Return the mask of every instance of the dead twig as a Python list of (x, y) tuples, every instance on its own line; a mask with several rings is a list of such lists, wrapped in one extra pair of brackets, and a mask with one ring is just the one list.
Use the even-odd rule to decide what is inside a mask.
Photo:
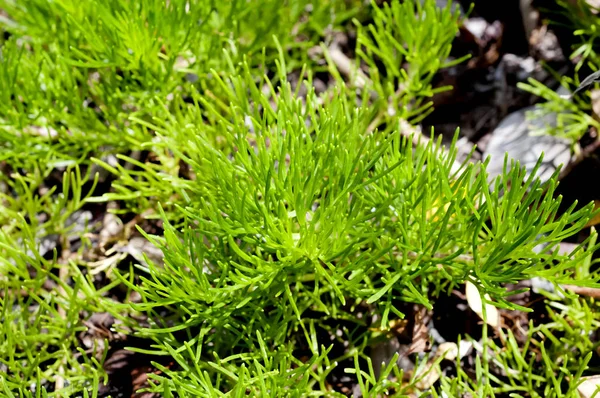
[(596, 288), (586, 287), (571, 285), (561, 285), (562, 289), (568, 290), (581, 296), (589, 297), (594, 298), (600, 298), (600, 288)]

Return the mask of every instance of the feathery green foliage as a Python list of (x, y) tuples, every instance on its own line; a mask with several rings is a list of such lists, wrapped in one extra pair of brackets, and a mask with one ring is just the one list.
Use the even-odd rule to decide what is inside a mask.
[[(597, 248), (595, 232), (569, 255), (558, 251), (560, 242), (580, 231), (594, 213), (592, 204), (558, 214), (560, 198), (555, 198), (556, 177), (542, 184), (508, 161), (503, 175), (489, 184), (485, 163), (458, 162), (455, 142), (445, 149), (439, 137), (414, 145), (407, 121), (416, 125), (431, 109), (432, 75), (453, 62), (447, 59), (461, 18), (449, 8), (437, 9), (433, 0), (396, 2), (372, 8), (372, 25), (358, 26), (356, 51), (366, 70), (362, 88), (342, 80), (330, 56), (327, 64), (336, 84), (317, 94), (313, 82), (318, 66), (306, 57), (307, 49), (327, 37), (329, 29), (361, 13), (353, 2), (275, 2), (85, 1), (85, 5), (40, 0), (24, 3), (1, 0), (3, 28), (12, 35), (2, 46), (0, 124), (3, 174), (0, 178), (0, 279), (1, 285), (0, 380), (7, 396), (95, 396), (106, 375), (103, 367), (108, 341), (86, 353), (80, 345), (79, 333), (88, 329), (83, 321), (92, 313), (109, 312), (123, 324), (122, 332), (150, 343), (130, 350), (169, 358), (173, 364), (155, 363), (147, 389), (166, 397), (233, 396), (345, 396), (333, 385), (343, 374), (366, 396), (424, 394), (453, 396), (512, 393), (527, 396), (576, 396), (574, 390), (596, 347), (580, 338), (596, 328), (599, 318), (593, 302), (550, 294), (549, 323), (531, 326), (522, 345), (510, 330), (502, 331), (500, 341), (484, 336), (481, 342), (465, 336), (479, 353), (475, 376), (456, 364), (456, 377), (442, 375), (438, 384), (423, 386), (428, 373), (440, 370), (442, 359), (434, 353), (416, 359), (416, 372), (403, 372), (394, 359), (380, 370), (370, 353), (413, 304), (429, 308), (467, 281), (476, 285), (485, 301), (504, 309), (529, 311), (511, 301), (510, 285), (536, 276), (560, 284), (598, 287), (592, 254)], [(103, 252), (95, 235), (103, 226), (74, 223), (75, 217), (108, 201), (117, 205), (116, 215), (149, 219), (161, 226), (155, 234), (138, 231), (165, 254), (163, 263), (146, 258), (133, 264), (110, 263), (101, 274), (108, 281), (99, 286), (89, 253)], [(41, 247), (53, 235), (59, 243), (54, 252)], [(117, 302), (112, 289), (125, 290), (127, 299)], [(62, 186), (53, 181), (60, 170)], [(135, 154), (150, 153), (142, 162)]]
[[(233, 73), (221, 82), (231, 104), (225, 116), (213, 108), (215, 124), (208, 128), (175, 122), (153, 127), (160, 132), (161, 143), (191, 167), (193, 179), (163, 176), (181, 200), (173, 211), (180, 212), (183, 221), (174, 226), (163, 212), (164, 236), (148, 236), (165, 254), (164, 266), (140, 267), (145, 274), (137, 286), (123, 276), (122, 281), (142, 296), (142, 303), (131, 305), (134, 310), (148, 313), (153, 323), (138, 333), (154, 339), (157, 354), (175, 355), (182, 371), (169, 373), (176, 382), (160, 377), (155, 391), (180, 385), (186, 376), (192, 385), (227, 391), (281, 391), (302, 374), (304, 383), (292, 391), (304, 392), (325, 388), (325, 377), (335, 366), (359, 353), (373, 341), (364, 319), (355, 318), (356, 307), (363, 306), (381, 315), (380, 327), (387, 330), (390, 320), (404, 317), (397, 303), (415, 302), (428, 307), (440, 294), (469, 279), (499, 307), (520, 308), (507, 300), (506, 284), (537, 276), (559, 283), (591, 283), (574, 275), (596, 247), (583, 247), (568, 256), (559, 254), (558, 243), (583, 227), (593, 210), (591, 205), (556, 216), (560, 200), (553, 199), (554, 180), (543, 186), (514, 165), (490, 187), (483, 164), (463, 164), (455, 168), (456, 149), (444, 151), (438, 141), (414, 148), (401, 131), (366, 133), (369, 109), (353, 106), (342, 94), (321, 105), (307, 81), (308, 94), (300, 99), (288, 83), (263, 94), (250, 76)], [(338, 329), (349, 345), (339, 357), (322, 358), (332, 346), (316, 339), (316, 328), (333, 334)], [(318, 371), (309, 373), (294, 352), (303, 346), (308, 347)], [(386, 391), (410, 391), (415, 385), (386, 387)], [(214, 149), (215, 132), (227, 144), (219, 150)], [(294, 371), (268, 358), (300, 365)], [(281, 81), (287, 73), (282, 60), (279, 71)], [(210, 103), (199, 98), (199, 105), (211, 110)], [(589, 275), (587, 268), (577, 275)]]
[(461, 17), (459, 9), (449, 1), (445, 8), (441, 9), (432, 1), (385, 2), (381, 8), (374, 7), (373, 23), (366, 27), (357, 22), (358, 34), (357, 55), (367, 66), (371, 89), (375, 91), (377, 98), (374, 105), (382, 109), (378, 117), (382, 119), (380, 123), (393, 121), (400, 118), (415, 124), (424, 119), (433, 110), (431, 101), (425, 102), (427, 98), (452, 88), (447, 86), (433, 89), (431, 83), (436, 72), (441, 69), (450, 67), (464, 61), (468, 56), (453, 60), (449, 59), (452, 42), (458, 32)]

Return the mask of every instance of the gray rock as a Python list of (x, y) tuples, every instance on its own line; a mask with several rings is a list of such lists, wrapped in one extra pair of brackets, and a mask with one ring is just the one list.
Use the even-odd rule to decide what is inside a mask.
[(537, 177), (546, 182), (560, 165), (566, 165), (571, 159), (570, 141), (564, 138), (545, 135), (530, 135), (533, 130), (542, 128), (548, 125), (556, 126), (556, 114), (549, 114), (535, 120), (527, 120), (526, 113), (535, 109), (535, 107), (528, 107), (515, 112), (507, 116), (495, 129), (484, 153), (484, 157), (490, 156), (490, 162), (487, 169), (491, 181), (503, 173), (505, 153), (508, 153), (509, 160), (513, 159), (520, 162), (521, 167), (525, 167), (529, 176), (540, 156), (544, 154), (543, 162), (537, 173)]

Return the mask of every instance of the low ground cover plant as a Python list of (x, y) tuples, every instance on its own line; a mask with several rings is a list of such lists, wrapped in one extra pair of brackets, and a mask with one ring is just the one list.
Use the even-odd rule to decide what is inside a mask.
[[(138, 392), (166, 397), (227, 396), (487, 396), (576, 397), (583, 376), (595, 374), (598, 318), (595, 301), (572, 293), (573, 287), (597, 289), (596, 231), (567, 253), (560, 244), (582, 231), (594, 214), (593, 204), (572, 205), (564, 211), (556, 191), (558, 173), (544, 184), (507, 158), (503, 175), (490, 180), (485, 161), (459, 160), (456, 141), (418, 132), (417, 124), (432, 110), (431, 97), (446, 88), (433, 87), (434, 74), (466, 59), (451, 56), (451, 45), (463, 17), (450, 3), (442, 9), (432, 0), (365, 5), (348, 1), (232, 2), (152, 1), (18, 2), (0, 1), (2, 29), (0, 131), (0, 285), (0, 389), (8, 397), (125, 396)], [(432, 335), (444, 323), (442, 306), (465, 288), (477, 327), (450, 340)], [(335, 31), (354, 31), (356, 62), (333, 54)], [(528, 289), (532, 279), (547, 281), (550, 286), (536, 293), (537, 307)], [(391, 347), (391, 355), (376, 354)]]

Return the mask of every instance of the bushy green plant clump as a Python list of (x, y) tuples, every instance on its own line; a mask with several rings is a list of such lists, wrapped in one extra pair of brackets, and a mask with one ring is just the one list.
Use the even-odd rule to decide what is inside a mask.
[[(109, 312), (128, 328), (122, 331), (150, 341), (150, 348), (131, 347), (133, 351), (169, 357), (173, 365), (154, 364), (159, 372), (149, 375), (149, 390), (165, 396), (344, 396), (333, 385), (334, 377), (348, 376), (364, 396), (421, 394), (444, 396), (519, 394), (523, 396), (573, 396), (595, 345), (580, 338), (596, 329), (595, 303), (572, 297), (549, 296), (549, 324), (531, 325), (523, 345), (507, 330), (499, 340), (472, 341), (479, 353), (475, 376), (457, 362), (456, 377), (442, 376), (438, 384), (422, 387), (428, 356), (417, 361), (418, 371), (405, 375), (394, 361), (377, 373), (369, 352), (395, 322), (404, 317), (407, 303), (430, 307), (454, 288), (471, 281), (497, 307), (527, 311), (509, 300), (508, 284), (539, 276), (558, 284), (597, 286), (591, 260), (596, 234), (570, 254), (559, 253), (559, 242), (581, 230), (592, 214), (592, 205), (558, 214), (560, 199), (554, 198), (555, 178), (542, 185), (512, 163), (492, 185), (487, 182), (486, 163), (457, 163), (455, 144), (443, 149), (439, 138), (414, 146), (406, 121), (416, 124), (431, 107), (424, 100), (435, 93), (430, 79), (445, 63), (460, 19), (449, 7), (437, 9), (434, 0), (394, 2), (380, 9), (373, 5), (372, 26), (358, 28), (357, 51), (367, 76), (362, 87), (344, 83), (330, 56), (328, 67), (337, 83), (320, 95), (314, 90), (313, 71), (303, 51), (333, 25), (359, 12), (350, 3), (336, 2), (310, 6), (303, 2), (220, 3), (87, 1), (87, 8), (64, 2), (37, 1), (25, 4), (3, 1), (5, 29), (13, 35), (2, 48), (4, 94), (9, 101), (2, 103), (3, 162), (0, 249), (2, 331), (0, 335), (0, 380), (7, 396), (93, 396), (107, 377), (102, 367), (108, 342), (84, 351), (78, 337), (91, 313)], [(93, 236), (99, 225), (81, 227), (72, 220), (88, 207), (109, 201), (119, 204), (118, 214), (161, 219), (160, 233), (139, 232), (165, 253), (162, 265), (147, 259), (122, 272), (113, 264), (103, 271), (107, 284), (96, 286), (90, 253), (98, 249)], [(98, 165), (113, 174), (110, 192), (98, 190), (92, 173)], [(116, 287), (139, 295), (137, 302), (116, 302), (110, 293)], [(48, 188), (57, 168), (73, 164), (62, 176), (62, 187)], [(56, 236), (60, 246), (53, 252), (40, 246), (50, 236)], [(291, 17), (271, 20), (258, 19), (272, 9)], [(151, 160), (140, 162), (132, 155), (137, 149), (152, 153)], [(117, 153), (118, 164), (104, 156)]]
[(2, 0), (0, 6), (9, 16), (2, 18), (3, 28), (9, 38), (3, 43), (1, 57), (3, 66), (0, 74), (1, 122), (2, 160), (10, 158), (11, 164), (30, 166), (32, 159), (41, 159), (52, 168), (57, 163), (78, 162), (97, 152), (123, 152), (138, 147), (152, 138), (137, 129), (128, 128), (130, 116), (153, 116), (158, 101), (168, 102), (175, 97), (186, 97), (193, 82), (207, 92), (211, 89), (209, 70), (221, 71), (224, 67), (221, 49), (230, 48), (234, 63), (247, 54), (254, 67), (266, 69), (272, 62), (272, 35), (279, 37), (286, 50), (297, 63), (308, 62), (307, 51), (326, 29), (334, 29), (342, 22), (359, 13), (355, 3), (342, 1), (315, 2), (297, 1), (282, 5), (280, 1), (266, 0), (252, 2), (238, 1), (106, 1), (91, 0), (83, 2), (67, 1), (54, 2), (43, 0), (23, 3), (10, 0)]
[[(148, 265), (140, 285), (121, 280), (142, 295), (143, 302), (131, 308), (148, 313), (154, 324), (139, 332), (155, 341), (156, 352), (175, 356), (181, 370), (164, 370), (169, 377), (158, 377), (155, 391), (174, 390), (183, 396), (198, 388), (204, 391), (250, 391), (263, 396), (327, 389), (327, 376), (340, 363), (352, 357), (358, 360), (372, 339), (367, 320), (356, 317), (357, 307), (381, 315), (381, 329), (405, 315), (396, 306), (407, 301), (430, 307), (440, 292), (469, 280), (489, 294), (497, 305), (515, 308), (506, 298), (505, 284), (540, 275), (558, 283), (572, 281), (576, 270), (589, 274), (584, 264), (591, 254), (583, 248), (569, 256), (558, 255), (557, 243), (581, 228), (591, 214), (591, 207), (557, 216), (558, 200), (553, 199), (554, 182), (544, 187), (527, 179), (519, 168), (512, 168), (490, 188), (483, 164), (464, 164), (454, 171), (455, 149), (445, 153), (433, 142), (414, 149), (398, 128), (390, 133), (366, 134), (368, 110), (352, 106), (342, 94), (322, 105), (312, 91), (299, 99), (288, 84), (264, 95), (248, 75), (233, 74), (222, 83), (229, 92), (230, 112), (210, 129), (179, 123), (154, 128), (161, 133), (161, 142), (191, 166), (195, 179), (167, 178), (182, 200), (177, 208), (186, 219), (180, 226), (166, 224), (164, 237), (148, 237), (166, 253), (164, 266)], [(384, 378), (370, 379), (368, 391), (408, 392), (415, 388), (414, 383), (403, 384), (399, 381), (387, 384)], [(348, 347), (335, 358), (327, 353), (335, 344), (317, 339), (317, 330), (326, 331), (333, 340), (348, 341)], [(220, 133), (229, 148), (214, 150), (213, 133)], [(302, 347), (309, 349), (312, 360), (305, 364), (294, 354)], [(158, 316), (167, 307), (172, 316)]]

